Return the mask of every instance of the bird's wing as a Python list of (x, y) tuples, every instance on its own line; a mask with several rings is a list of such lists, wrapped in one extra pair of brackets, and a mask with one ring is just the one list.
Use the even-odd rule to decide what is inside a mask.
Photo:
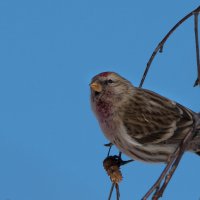
[(194, 122), (194, 113), (190, 110), (177, 103), (170, 100), (151, 91), (143, 89), (137, 88), (134, 94), (130, 99), (130, 103), (125, 108), (123, 112), (123, 122), (127, 130), (127, 133), (137, 141), (142, 144), (148, 144), (163, 143), (176, 143), (181, 141), (192, 127)]

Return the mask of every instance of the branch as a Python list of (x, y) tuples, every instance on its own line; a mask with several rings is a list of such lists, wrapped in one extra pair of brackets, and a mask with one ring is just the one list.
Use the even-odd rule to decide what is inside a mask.
[[(160, 198), (163, 194), (176, 169), (187, 147), (189, 142), (191, 139), (194, 133), (195, 127), (193, 127), (186, 135), (183, 141), (177, 148), (175, 152), (173, 153), (171, 158), (169, 162), (163, 171), (158, 179), (155, 183), (145, 195), (142, 199), (142, 200), (146, 200), (155, 190), (155, 194), (153, 196), (153, 200), (156, 200)], [(164, 182), (160, 189), (160, 185), (164, 178), (165, 178)], [(167, 173), (168, 171), (168, 175)]]
[[(158, 45), (155, 49), (150, 58), (147, 64), (142, 78), (139, 86), (141, 88), (143, 84), (149, 69), (153, 60), (158, 52), (158, 51), (162, 52), (163, 48), (164, 45), (167, 40), (176, 29), (184, 22), (189, 18), (194, 15), (197, 15), (200, 11), (200, 6), (198, 7), (194, 10), (188, 14), (177, 23), (167, 34), (163, 39)], [(199, 72), (198, 75), (199, 78), (198, 79), (195, 83), (200, 84), (200, 67), (198, 67), (199, 70), (197, 71)], [(197, 31), (194, 32), (197, 33)], [(198, 41), (197, 39), (196, 41)], [(198, 39), (198, 36), (197, 37)]]
[(199, 14), (197, 11), (194, 15), (194, 25), (195, 29), (194, 27), (195, 35), (195, 39), (196, 49), (196, 53), (197, 69), (197, 73), (198, 75), (197, 79), (194, 84), (194, 87), (198, 85), (200, 85), (200, 62), (199, 47), (198, 32), (198, 14)]

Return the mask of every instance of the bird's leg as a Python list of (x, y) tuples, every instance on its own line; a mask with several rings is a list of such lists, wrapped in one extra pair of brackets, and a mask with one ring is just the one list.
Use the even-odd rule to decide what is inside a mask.
[[(191, 130), (190, 130), (184, 139), (182, 143), (178, 147), (171, 158), (169, 162), (163, 171), (158, 179), (155, 183), (145, 195), (142, 199), (142, 200), (146, 200), (153, 192), (155, 189), (156, 191), (153, 197), (153, 200), (156, 200), (161, 197), (175, 171), (178, 165), (185, 150), (188, 144), (188, 143), (192, 137), (193, 136), (193, 132), (194, 128)], [(164, 178), (165, 178), (164, 183), (163, 183), (161, 188), (160, 189), (160, 185)], [(167, 173), (168, 171), (168, 175)]]
[(107, 157), (109, 157), (111, 149), (113, 145), (112, 143), (107, 143), (109, 144), (104, 144), (104, 146), (109, 147), (108, 154), (107, 152)]
[(122, 160), (121, 156), (122, 154), (120, 151), (118, 156), (119, 166), (121, 166), (129, 163), (135, 160), (132, 159), (128, 160), (125, 160), (127, 161)]
[(121, 157), (122, 153), (119, 151), (118, 159), (119, 158), (121, 161)]
[(113, 145), (112, 143), (106, 143), (108, 144), (104, 144), (104, 146), (109, 147)]

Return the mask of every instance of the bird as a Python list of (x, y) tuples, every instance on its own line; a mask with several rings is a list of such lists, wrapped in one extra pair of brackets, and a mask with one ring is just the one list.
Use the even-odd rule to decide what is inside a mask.
[(176, 149), (190, 131), (193, 131), (192, 139), (189, 142), (186, 151), (192, 152), (200, 155), (200, 114), (191, 110), (176, 102), (149, 90), (133, 86), (132, 83), (117, 73), (108, 71), (97, 74), (92, 79), (90, 85), (90, 97), (91, 107), (98, 121), (102, 131), (111, 144), (115, 145), (119, 150), (121, 152), (135, 160), (151, 163), (168, 163)]

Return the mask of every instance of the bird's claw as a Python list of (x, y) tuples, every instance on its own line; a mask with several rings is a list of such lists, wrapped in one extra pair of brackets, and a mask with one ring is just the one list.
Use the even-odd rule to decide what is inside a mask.
[(106, 147), (110, 147), (114, 144), (110, 143), (108, 143), (103, 145)]

